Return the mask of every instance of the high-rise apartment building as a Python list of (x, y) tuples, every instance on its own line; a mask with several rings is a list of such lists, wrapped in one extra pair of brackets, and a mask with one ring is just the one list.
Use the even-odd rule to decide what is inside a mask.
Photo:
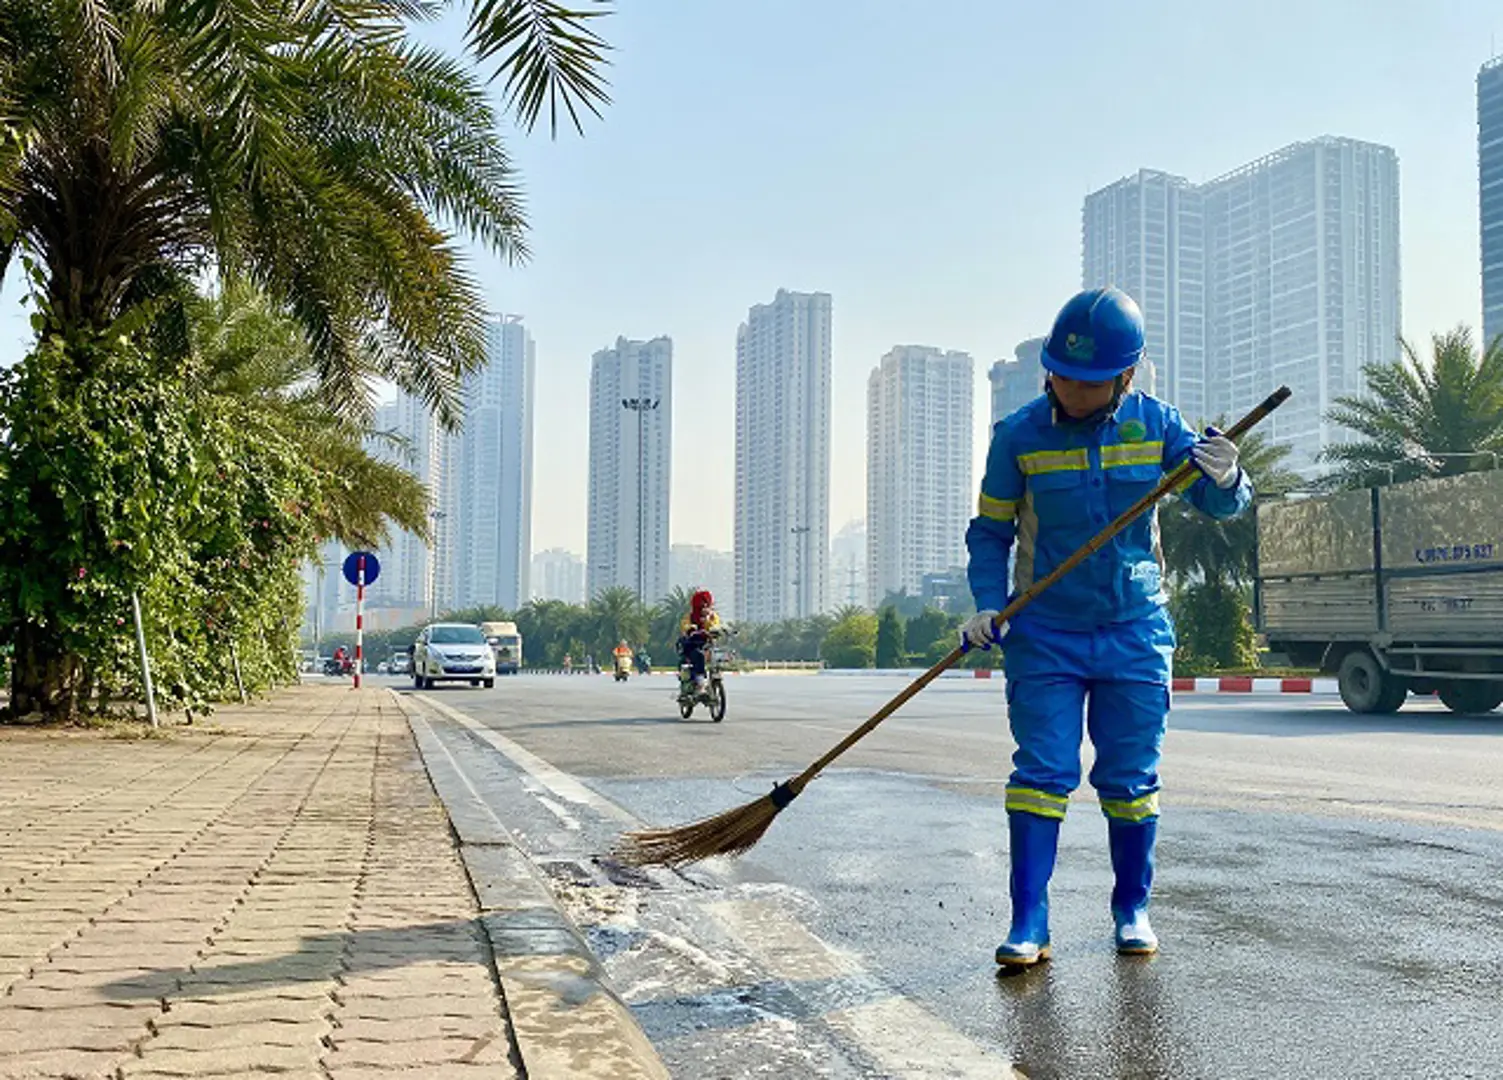
[(664, 336), (647, 341), (632, 341), (619, 337), (614, 347), (594, 354), (591, 381), (589, 500), (587, 552), (587, 585), (589, 597), (616, 585), (629, 588), (650, 604), (668, 591), (669, 512), (672, 441), (672, 340)]
[(1484, 344), (1503, 333), (1503, 57), (1497, 57), (1484, 64), (1477, 75), (1479, 186)]
[(991, 388), (990, 425), (994, 425), (1042, 394), (1045, 375), (1041, 360), (1044, 337), (1026, 339), (1015, 347), (1013, 358), (996, 361), (987, 372)]
[(451, 515), (453, 506), (448, 494), (448, 463), (452, 456), (453, 437), (443, 432), (422, 400), (402, 392), (395, 402), (377, 409), (376, 430), (391, 438), (371, 440), (370, 451), (409, 470), (429, 491), (429, 527), (434, 539), (431, 545), (413, 532), (395, 531), (388, 546), (377, 553), (381, 563), (381, 575), (368, 592), (370, 603), (431, 614), (452, 605), (448, 585), (452, 575)]
[(869, 376), (868, 391), (867, 516), (867, 605), (875, 609), (889, 592), (919, 593), (925, 575), (965, 563), (964, 535), (974, 508), (975, 493), (972, 485), (974, 364), (968, 354), (921, 346), (904, 346), (891, 349)]
[(1364, 390), (1363, 365), (1395, 360), (1400, 323), (1398, 161), (1392, 148), (1345, 138), (1323, 137), (1294, 144), (1204, 184), (1192, 185), (1168, 174), (1143, 172), (1088, 197), (1083, 218), (1083, 280), (1087, 288), (1114, 283), (1135, 297), (1144, 311), (1150, 357), (1165, 375), (1160, 392), (1193, 421), (1218, 415), (1238, 417), (1282, 383), (1290, 386), (1295, 396), (1264, 424), (1272, 442), (1289, 447), (1291, 468), (1317, 472), (1320, 452), (1349, 435), (1325, 418), (1337, 398)]
[(836, 532), (831, 542), (831, 607), (864, 605), (867, 598), (867, 529), (865, 518), (849, 521)]
[(669, 574), (670, 588), (705, 589), (712, 593), (717, 609), (728, 613), (735, 610), (734, 559), (732, 553), (713, 549), (700, 545), (676, 544), (671, 546), (669, 555), (670, 567)]
[[(1135, 298), (1144, 314), (1146, 356), (1158, 371), (1158, 393), (1192, 416), (1203, 416), (1206, 408), (1205, 231), (1202, 192), (1183, 178), (1152, 170), (1143, 170), (1087, 197), (1083, 213), (1083, 288), (1113, 284)], [(1140, 381), (1139, 389), (1150, 389)]]
[(779, 289), (772, 303), (753, 306), (737, 334), (737, 360), (734, 549), (736, 572), (737, 617), (754, 622), (770, 622), (824, 611), (829, 600), (830, 413), (832, 300), (828, 293), (795, 293)]
[(452, 458), (457, 470), (452, 482), (454, 582), (454, 607), (497, 605), (513, 611), (530, 597), (533, 434), (534, 341), (518, 316), (499, 316), (486, 324), (486, 366), (468, 377), (464, 385), (464, 423)]
[(531, 578), (531, 598), (543, 600), (557, 600), (572, 604), (583, 604), (586, 598), (585, 583), (585, 562), (579, 555), (561, 548), (551, 548), (537, 553), (532, 557)]

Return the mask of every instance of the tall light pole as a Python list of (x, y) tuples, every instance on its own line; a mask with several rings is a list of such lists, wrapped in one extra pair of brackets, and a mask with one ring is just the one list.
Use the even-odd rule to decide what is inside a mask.
[(646, 487), (645, 468), (645, 421), (648, 414), (658, 408), (661, 399), (654, 398), (622, 398), (622, 406), (636, 413), (638, 430), (637, 447), (638, 454), (637, 477), (637, 595), (639, 603), (645, 604), (645, 541), (646, 537), (645, 520)]
[(806, 617), (802, 602), (802, 593), (804, 569), (803, 551), (805, 542), (802, 538), (811, 531), (811, 527), (807, 525), (796, 525), (789, 529), (794, 538), (796, 567), (796, 575), (794, 581), (795, 592), (794, 603), (794, 618)]

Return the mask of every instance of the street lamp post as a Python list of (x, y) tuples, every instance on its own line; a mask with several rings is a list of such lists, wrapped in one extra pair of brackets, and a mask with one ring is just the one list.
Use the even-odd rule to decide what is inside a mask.
[(654, 398), (622, 398), (622, 406), (636, 413), (638, 430), (637, 448), (638, 454), (637, 481), (637, 595), (639, 603), (646, 604), (645, 587), (645, 542), (646, 538), (645, 519), (646, 486), (645, 473), (645, 421), (648, 414), (658, 408), (661, 399)]
[(794, 618), (805, 618), (802, 589), (803, 585), (804, 563), (803, 559), (805, 542), (802, 538), (812, 530), (808, 525), (796, 526), (791, 527), (790, 532), (794, 537), (796, 570), (796, 575), (794, 581), (795, 592), (794, 603)]

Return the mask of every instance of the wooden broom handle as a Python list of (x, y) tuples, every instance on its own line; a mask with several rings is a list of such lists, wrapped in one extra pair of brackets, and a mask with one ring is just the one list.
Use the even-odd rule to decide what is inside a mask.
[[(1188, 455), (1186, 460), (1165, 476), (1157, 486), (1114, 520), (1049, 574), (1035, 582), (992, 619), (994, 628), (1009, 620), (1067, 573), (1101, 548), (1139, 516), (1178, 486), (1197, 468)], [(929, 684), (943, 672), (958, 662), (965, 653), (961, 646), (956, 648), (917, 678), (860, 726), (787, 784), (796, 795), (827, 766)], [(1235, 441), (1263, 420), (1292, 394), (1288, 386), (1281, 386), (1228, 430), (1224, 435)]]

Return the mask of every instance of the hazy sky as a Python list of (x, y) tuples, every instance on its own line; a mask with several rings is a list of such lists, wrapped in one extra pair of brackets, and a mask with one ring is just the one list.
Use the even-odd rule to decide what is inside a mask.
[[(534, 259), (519, 268), (476, 254), (485, 293), (496, 310), (523, 314), (538, 344), (533, 547), (585, 548), (589, 356), (618, 337), (672, 336), (675, 352), (673, 540), (729, 549), (733, 530), (734, 334), (749, 305), (770, 300), (777, 288), (831, 292), (834, 304), (833, 529), (865, 512), (865, 381), (881, 354), (898, 343), (966, 350), (976, 359), (977, 469), (988, 419), (987, 367), (1022, 338), (1041, 333), (1080, 280), (1080, 207), (1085, 194), (1145, 166), (1204, 181), (1294, 141), (1331, 133), (1393, 145), (1401, 161), (1403, 330), (1412, 338), (1480, 317), (1474, 79), (1503, 23), (1497, 3), (1288, 2), (1230, 5), (1199, 2), (1030, 4), (992, 0), (628, 0), (601, 28), (614, 46), (613, 106), (580, 137), (512, 134), (510, 144), (528, 189)], [(5, 345), (22, 337), (11, 286), (3, 299)]]

